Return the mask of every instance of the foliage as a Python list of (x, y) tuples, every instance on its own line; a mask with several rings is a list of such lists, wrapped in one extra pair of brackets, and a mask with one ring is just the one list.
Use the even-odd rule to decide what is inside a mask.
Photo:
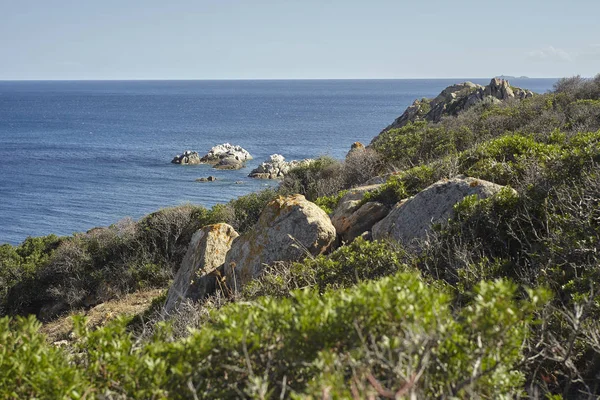
[(391, 205), (395, 204), (400, 201), (416, 194), (435, 182), (439, 177), (436, 170), (430, 166), (425, 165), (416, 167), (391, 175), (384, 184), (377, 189), (371, 192), (367, 192), (363, 197), (362, 203), (373, 201), (378, 201), (384, 204)]
[(328, 214), (333, 213), (340, 201), (348, 192), (347, 190), (342, 190), (336, 194), (329, 196), (322, 196), (316, 199), (315, 203)]
[[(521, 391), (523, 376), (517, 369), (521, 356), (520, 352), (534, 308), (543, 298), (536, 294), (527, 301), (515, 300), (515, 285), (499, 281), (479, 284), (471, 303), (455, 315), (451, 310), (448, 289), (439, 285), (426, 285), (417, 274), (404, 273), (342, 290), (328, 291), (321, 295), (309, 290), (296, 291), (287, 299), (262, 298), (250, 303), (233, 303), (219, 310), (206, 325), (185, 339), (174, 342), (167, 341), (168, 329), (164, 327), (145, 343), (138, 344), (133, 336), (125, 330), (126, 321), (121, 320), (92, 332), (84, 330), (82, 321), (76, 321), (80, 337), (75, 358), (48, 345), (35, 330), (35, 322), (2, 330), (0, 368), (3, 372), (24, 369), (24, 363), (44, 353), (52, 363), (28, 364), (30, 380), (17, 383), (16, 378), (3, 379), (2, 398), (16, 390), (30, 397), (81, 397), (81, 388), (86, 388), (88, 397), (169, 398), (218, 398), (247, 397), (272, 398), (322, 394), (325, 389), (338, 397), (347, 397), (352, 386), (362, 395), (376, 395), (382, 388), (422, 397), (516, 395)], [(21, 349), (15, 345), (23, 337), (31, 338), (37, 346)], [(7, 328), (10, 321), (5, 317), (1, 323)]]
[(342, 163), (328, 156), (323, 156), (306, 165), (303, 165), (292, 169), (285, 177), (280, 186), (280, 192), (283, 194), (289, 194), (298, 193), (304, 195), (308, 200), (313, 201), (322, 196), (329, 196), (343, 189), (343, 184), (341, 178)]
[(590, 79), (577, 77), (560, 80), (552, 93), (497, 104), (482, 103), (435, 123), (418, 122), (382, 133), (367, 150), (352, 153), (342, 162), (326, 157), (292, 171), (278, 188), (249, 195), (209, 209), (188, 205), (161, 210), (135, 222), (130, 220), (67, 238), (29, 238), (19, 246), (0, 246), (0, 314), (29, 314), (50, 318), (66, 309), (86, 307), (130, 291), (167, 284), (178, 267), (191, 235), (202, 225), (226, 221), (242, 233), (252, 227), (266, 203), (279, 194), (302, 193), (330, 213), (345, 191), (391, 168), (397, 169), (378, 190), (366, 194), (362, 201), (379, 201), (389, 206), (418, 193), (439, 179), (463, 174), (509, 186), (485, 200), (469, 196), (454, 206), (452, 219), (434, 227), (428, 240), (409, 250), (397, 243), (357, 240), (326, 255), (265, 266), (266, 273), (233, 298), (221, 293), (202, 304), (191, 305), (169, 324), (159, 323), (160, 300), (145, 314), (131, 321), (121, 320), (93, 332), (77, 321), (78, 342), (65, 351), (46, 344), (34, 318), (0, 319), (0, 397), (76, 398), (95, 397), (118, 398), (325, 398), (428, 398), (433, 397), (486, 398), (531, 396), (573, 398), (599, 395), (600, 345), (600, 173), (600, 75)]
[(385, 162), (379, 153), (372, 149), (368, 148), (351, 151), (343, 162), (328, 157), (320, 157), (310, 164), (292, 169), (286, 176), (280, 186), (279, 193), (285, 195), (298, 193), (303, 194), (309, 201), (315, 201), (319, 198), (333, 196), (340, 192), (362, 184), (381, 173), (385, 168)]
[(425, 122), (414, 122), (401, 128), (393, 129), (383, 132), (373, 143), (374, 149), (381, 153), (386, 160), (393, 163), (400, 168), (409, 168), (416, 165), (429, 162), (461, 151), (472, 145), (475, 139), (474, 134), (471, 129), (463, 127), (456, 129), (446, 129), (442, 126), (438, 126)]
[(30, 278), (36, 271), (40, 265), (44, 265), (48, 260), (56, 248), (60, 244), (61, 239), (54, 235), (34, 238), (28, 237), (21, 245), (14, 247), (7, 244), (0, 246), (0, 315), (5, 314), (6, 300), (10, 288), (22, 280)]
[(312, 258), (308, 258), (302, 262), (290, 263), (279, 263), (269, 267), (264, 275), (244, 288), (244, 298), (254, 299), (260, 296), (288, 296), (292, 290), (302, 288), (313, 287), (323, 294), (327, 289), (348, 287), (367, 280), (371, 280), (394, 274), (400, 271), (406, 271), (410, 268), (404, 263), (408, 258), (406, 252), (396, 243), (377, 241), (369, 242), (360, 237), (347, 245), (339, 248), (329, 255), (322, 255)]
[(39, 333), (40, 324), (32, 315), (30, 317), (19, 317), (14, 320), (5, 317), (0, 319), (0, 371), (2, 378), (0, 382), (0, 397), (7, 399), (11, 398), (16, 399), (34, 398), (45, 399), (70, 398), (82, 398), (87, 388), (83, 383), (80, 371), (69, 363), (66, 353), (47, 343), (45, 337)]

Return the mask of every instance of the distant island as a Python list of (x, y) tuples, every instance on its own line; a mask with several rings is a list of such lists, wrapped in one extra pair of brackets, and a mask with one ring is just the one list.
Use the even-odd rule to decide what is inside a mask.
[(501, 76), (496, 76), (496, 78), (508, 80), (506, 79), (531, 79), (530, 77), (526, 76), (521, 76), (517, 77), (517, 76), (499, 75)]

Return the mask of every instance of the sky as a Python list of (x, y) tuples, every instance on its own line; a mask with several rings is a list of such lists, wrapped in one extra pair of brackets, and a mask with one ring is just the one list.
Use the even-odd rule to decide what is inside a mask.
[(600, 72), (600, 0), (594, 0), (411, 0), (297, 0), (0, 0), (0, 80), (157, 79), (334, 79), (409, 78), (488, 78), (500, 74), (533, 77), (593, 76)]

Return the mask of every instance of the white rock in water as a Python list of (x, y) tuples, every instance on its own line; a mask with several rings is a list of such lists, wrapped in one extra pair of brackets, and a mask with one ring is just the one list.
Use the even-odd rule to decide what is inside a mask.
[(229, 143), (226, 143), (212, 147), (206, 155), (201, 158), (201, 162), (205, 163), (214, 164), (225, 158), (233, 158), (239, 160), (243, 162), (254, 159), (249, 152), (240, 146), (238, 145), (232, 145)]

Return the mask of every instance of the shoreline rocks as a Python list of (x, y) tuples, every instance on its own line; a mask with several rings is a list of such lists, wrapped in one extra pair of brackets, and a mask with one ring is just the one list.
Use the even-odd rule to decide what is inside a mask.
[[(514, 99), (521, 100), (535, 96), (532, 91), (511, 86), (508, 80), (497, 78), (493, 78), (487, 86), (484, 86), (470, 82), (465, 82), (447, 87), (436, 97), (432, 99), (424, 98), (419, 100), (415, 100), (394, 122), (384, 129), (382, 133), (393, 129), (400, 128), (412, 122), (420, 121), (439, 122), (444, 116), (455, 115), (475, 105), (483, 102), (492, 103), (498, 103)], [(377, 141), (378, 135), (371, 141), (371, 145)]]
[(249, 160), (252, 160), (253, 158), (247, 150), (238, 145), (233, 145), (229, 143), (223, 143), (225, 144), (218, 145), (211, 148), (208, 153), (201, 158), (200, 161), (202, 163), (214, 165), (219, 164), (222, 160), (227, 159), (234, 159), (243, 163)]
[(217, 178), (213, 176), (207, 176), (209, 177), (204, 177), (196, 179), (195, 181), (198, 182), (213, 182), (217, 180)]
[(249, 152), (240, 146), (235, 146), (228, 143), (223, 144), (212, 147), (207, 154), (201, 157), (199, 156), (198, 152), (187, 150), (182, 155), (177, 155), (172, 159), (171, 163), (183, 165), (191, 165), (206, 164), (213, 165), (213, 168), (225, 170), (235, 170), (243, 168), (245, 166), (245, 162), (253, 159)]
[(201, 160), (198, 153), (194, 151), (187, 150), (183, 154), (179, 155), (179, 154), (174, 157), (171, 162), (171, 163), (183, 165), (197, 165), (201, 163)]
[(244, 162), (237, 156), (230, 156), (223, 158), (217, 163), (213, 165), (213, 169), (228, 170), (239, 170), (245, 166)]
[(312, 159), (294, 160), (287, 162), (283, 156), (279, 154), (272, 154), (268, 159), (263, 162), (256, 168), (252, 170), (248, 176), (252, 178), (261, 179), (278, 179), (282, 178), (293, 168), (310, 164), (313, 160)]

